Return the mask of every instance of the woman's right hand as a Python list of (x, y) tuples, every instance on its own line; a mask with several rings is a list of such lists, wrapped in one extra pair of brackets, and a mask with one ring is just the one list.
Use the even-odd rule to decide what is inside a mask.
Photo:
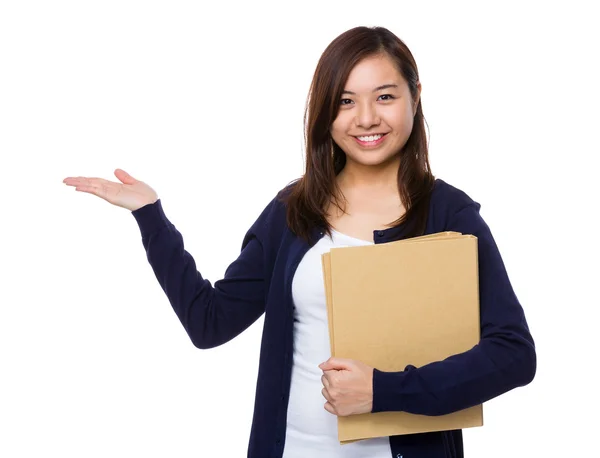
[(150, 186), (145, 183), (134, 178), (122, 169), (115, 169), (114, 174), (122, 183), (113, 182), (100, 178), (74, 177), (67, 177), (62, 182), (70, 186), (75, 186), (76, 191), (86, 192), (97, 196), (114, 205), (134, 211), (148, 204), (155, 203), (158, 199), (158, 195)]

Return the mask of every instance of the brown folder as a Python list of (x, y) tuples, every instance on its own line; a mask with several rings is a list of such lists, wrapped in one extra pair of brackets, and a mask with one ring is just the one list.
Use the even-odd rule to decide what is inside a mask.
[[(453, 232), (443, 232), (384, 244), (335, 248), (322, 255), (323, 270), (329, 323), (331, 354), (337, 357), (356, 359), (383, 371), (403, 371), (408, 363), (418, 367), (470, 349), (480, 341), (477, 237)], [(399, 412), (384, 412), (338, 417), (338, 439), (343, 443), (374, 437), (466, 428), (483, 425), (482, 405), (441, 416), (428, 416)]]

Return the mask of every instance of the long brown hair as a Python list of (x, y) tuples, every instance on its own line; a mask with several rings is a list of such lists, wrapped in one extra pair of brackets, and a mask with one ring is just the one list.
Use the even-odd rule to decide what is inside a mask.
[[(287, 204), (286, 220), (291, 231), (311, 243), (311, 232), (316, 226), (331, 236), (331, 227), (326, 218), (326, 210), (331, 198), (340, 209), (339, 201), (340, 191), (336, 179), (337, 174), (344, 168), (346, 160), (345, 152), (332, 140), (330, 128), (338, 113), (340, 99), (350, 72), (358, 62), (367, 57), (384, 53), (395, 62), (399, 71), (407, 83), (414, 101), (418, 96), (417, 84), (419, 80), (417, 65), (408, 47), (395, 35), (384, 27), (356, 27), (343, 33), (333, 40), (322, 54), (315, 71), (308, 95), (304, 117), (304, 137), (306, 148), (305, 174), (280, 194), (280, 199)], [(407, 223), (407, 229), (402, 238), (424, 235), (430, 198), (435, 179), (430, 169), (424, 116), (419, 98), (412, 131), (402, 151), (398, 175), (398, 188), (400, 197), (406, 211), (404, 215), (389, 225), (394, 226)]]

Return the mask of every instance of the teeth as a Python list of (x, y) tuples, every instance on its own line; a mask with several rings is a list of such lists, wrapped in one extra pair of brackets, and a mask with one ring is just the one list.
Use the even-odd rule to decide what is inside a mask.
[(360, 140), (364, 142), (372, 142), (377, 140), (381, 138), (384, 135), (379, 134), (377, 135), (368, 136), (356, 137)]

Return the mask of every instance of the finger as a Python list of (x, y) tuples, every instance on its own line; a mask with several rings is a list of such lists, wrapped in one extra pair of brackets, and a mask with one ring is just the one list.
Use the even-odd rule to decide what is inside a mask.
[(321, 380), (324, 387), (328, 389), (330, 386), (330, 382), (327, 376), (327, 374), (323, 374), (321, 377)]
[(328, 402), (332, 404), (333, 403), (333, 399), (332, 398), (329, 394), (326, 388), (323, 388), (321, 391), (321, 392), (323, 396)]
[(122, 182), (125, 184), (134, 184), (137, 180), (125, 171), (117, 168), (114, 172), (115, 176)]
[(75, 189), (75, 191), (84, 192), (92, 194), (94, 194), (93, 190), (88, 187), (84, 186), (77, 186)]
[(84, 181), (84, 177), (68, 177), (64, 179), (63, 182), (64, 183), (68, 185), (75, 186), (86, 183)]
[(320, 366), (322, 370), (350, 370), (353, 365), (353, 360), (345, 358), (330, 357), (327, 361)]
[(324, 405), (324, 409), (330, 413), (334, 415), (337, 415), (336, 411), (332, 405), (328, 402), (327, 401)]
[(93, 177), (84, 177), (78, 176), (80, 177), (69, 177), (64, 179), (62, 183), (73, 186), (83, 185), (88, 186), (92, 186), (103, 183), (107, 184), (109, 183), (114, 183), (101, 178)]
[(111, 190), (111, 185), (115, 185), (117, 183), (112, 183), (105, 180), (100, 181), (89, 181), (88, 184), (80, 184), (76, 185), (76, 190), (86, 192), (92, 194), (107, 200)]
[(329, 358), (328, 360), (321, 363), (320, 363), (318, 367), (322, 370), (325, 370), (330, 369)]
[(100, 188), (100, 184), (92, 179), (84, 178), (80, 178), (70, 183), (72, 186), (76, 186), (76, 189), (80, 190), (84, 190), (89, 192), (98, 190)]
[(89, 193), (97, 196), (101, 197), (100, 194), (99, 188), (96, 186), (88, 186), (83, 184), (79, 184), (78, 186), (77, 184), (75, 190), (77, 191)]

